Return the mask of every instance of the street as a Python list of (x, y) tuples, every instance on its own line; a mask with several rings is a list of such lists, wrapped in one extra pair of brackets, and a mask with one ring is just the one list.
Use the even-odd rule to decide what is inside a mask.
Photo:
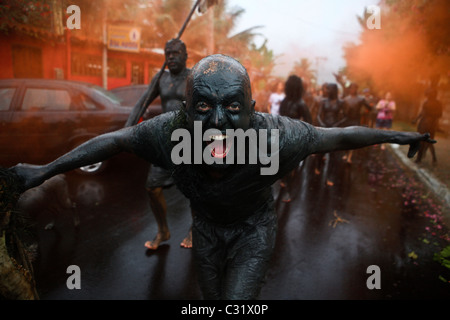
[[(260, 294), (261, 300), (336, 299), (449, 299), (450, 285), (438, 277), (448, 277), (448, 270), (432, 259), (434, 255), (448, 245), (448, 228), (440, 223), (439, 215), (443, 208), (424, 187), (414, 181), (413, 175), (402, 167), (390, 152), (375, 146), (354, 151), (352, 164), (348, 164), (341, 158), (346, 153), (338, 152), (325, 156), (322, 167), (316, 167), (321, 157), (313, 156), (301, 163), (290, 186), (291, 203), (282, 202), (286, 188), (281, 188), (279, 183), (274, 185), (279, 225), (276, 248), (266, 282)], [(52, 211), (36, 207), (30, 214), (36, 226), (39, 247), (34, 269), (37, 286), (41, 299), (81, 299), (85, 300), (106, 299), (178, 299), (201, 299), (190, 250), (179, 247), (190, 227), (191, 219), (188, 201), (174, 186), (165, 190), (171, 239), (154, 251), (149, 251), (144, 246), (145, 241), (153, 239), (157, 229), (144, 187), (148, 165), (131, 155), (119, 155), (111, 160), (107, 171), (98, 176), (85, 176), (73, 173), (65, 174), (70, 196), (77, 208)], [(70, 275), (66, 269), (72, 265), (79, 266), (81, 289), (68, 289), (66, 282)], [(368, 280), (372, 273), (370, 266), (378, 267), (380, 288), (369, 288)], [(54, 227), (49, 230), (44, 229), (54, 219)]]

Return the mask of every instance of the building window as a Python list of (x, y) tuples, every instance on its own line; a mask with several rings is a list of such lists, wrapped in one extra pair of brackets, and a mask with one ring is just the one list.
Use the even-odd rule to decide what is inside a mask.
[(108, 77), (122, 78), (126, 78), (126, 61), (122, 59), (117, 59), (111, 58), (113, 59), (108, 59)]
[(81, 76), (101, 76), (102, 72), (102, 59), (100, 56), (96, 56), (87, 54), (73, 52), (71, 55), (71, 71), (72, 75)]

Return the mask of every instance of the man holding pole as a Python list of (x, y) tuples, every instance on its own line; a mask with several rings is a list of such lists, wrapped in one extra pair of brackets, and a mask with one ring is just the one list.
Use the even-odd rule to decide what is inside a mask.
[[(186, 66), (187, 57), (188, 57), (185, 44), (180, 39), (172, 39), (167, 42), (165, 46), (165, 63), (169, 70), (161, 70), (152, 80), (150, 87), (153, 89), (148, 98), (148, 105), (152, 103), (154, 99), (160, 96), (162, 104), (162, 113), (181, 110), (183, 101), (185, 101), (186, 80), (190, 70)], [(166, 217), (167, 207), (163, 192), (163, 188), (171, 187), (174, 183), (170, 173), (166, 170), (153, 165), (150, 169), (146, 184), (146, 188), (149, 196), (150, 205), (158, 225), (158, 231), (156, 237), (151, 241), (145, 242), (145, 247), (149, 249), (156, 250), (162, 241), (166, 241), (170, 238), (170, 234)], [(127, 122), (127, 125), (134, 125), (142, 110), (142, 106), (136, 104)], [(192, 247), (192, 243), (191, 230), (188, 235), (182, 242), (181, 246), (187, 248)]]

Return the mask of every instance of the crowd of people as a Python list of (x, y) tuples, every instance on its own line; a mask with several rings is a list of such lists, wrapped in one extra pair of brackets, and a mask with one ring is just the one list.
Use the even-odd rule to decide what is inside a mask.
[[(282, 115), (304, 120), (315, 125), (325, 127), (343, 127), (357, 125), (361, 125), (373, 128), (377, 128), (392, 129), (392, 123), (396, 108), (396, 104), (392, 96), (391, 92), (386, 92), (385, 96), (381, 99), (368, 88), (365, 88), (360, 92), (358, 84), (355, 83), (345, 84), (341, 77), (336, 75), (336, 83), (323, 83), (319, 89), (313, 88), (309, 90), (305, 90), (306, 86), (301, 78), (295, 75), (290, 75), (284, 86), (284, 90), (281, 82), (277, 82), (276, 91), (270, 94), (269, 100), (266, 108), (262, 109), (274, 115)], [(293, 117), (287, 109), (283, 114), (280, 106), (283, 100), (287, 99), (286, 94), (288, 84), (295, 77), (300, 78), (300, 90), (302, 93), (300, 99), (307, 109), (310, 119), (294, 116)], [(339, 84), (342, 88), (340, 91)]]
[[(392, 129), (393, 121), (397, 107), (391, 91), (385, 92), (382, 96), (375, 93), (369, 88), (365, 88), (360, 92), (358, 84), (353, 82), (347, 84), (340, 75), (334, 74), (336, 82), (324, 83), (319, 89), (312, 87), (309, 91), (300, 77), (291, 74), (283, 87), (282, 82), (277, 82), (275, 91), (271, 93), (266, 107), (261, 108), (274, 115), (281, 115), (305, 121), (316, 126), (327, 127), (368, 126), (366, 127), (388, 130)], [(438, 100), (436, 86), (432, 84), (425, 92), (425, 99), (420, 108), (420, 112), (412, 122), (417, 125), (417, 131), (421, 133), (429, 132), (433, 139), (439, 122), (443, 112), (442, 103)], [(298, 78), (299, 88), (297, 89), (301, 96), (297, 99), (298, 105), (289, 102), (289, 107), (287, 103), (291, 99), (287, 97), (293, 77)], [(420, 163), (427, 150), (431, 151), (433, 164), (437, 164), (437, 160), (433, 145), (423, 144), (415, 161)], [(345, 158), (349, 164), (352, 160), (352, 150)], [(301, 114), (299, 114), (298, 104), (303, 106)], [(285, 106), (282, 111), (281, 106), (284, 100)]]
[[(316, 126), (328, 128), (335, 127), (363, 126), (385, 130), (391, 130), (396, 109), (396, 103), (391, 92), (387, 91), (381, 98), (369, 88), (365, 88), (360, 92), (358, 84), (354, 82), (346, 83), (341, 75), (333, 74), (337, 82), (323, 83), (319, 89), (313, 88), (306, 90), (307, 86), (300, 77), (291, 74), (286, 81), (283, 90), (282, 82), (277, 82), (276, 91), (270, 94), (267, 106), (267, 112), (305, 121)], [(428, 132), (433, 140), (438, 126), (439, 119), (442, 115), (443, 111), (442, 103), (436, 97), (437, 91), (432, 85), (425, 93), (426, 98), (421, 107), (418, 115), (411, 123), (417, 124), (417, 131), (421, 133)], [(334, 163), (340, 160), (340, 155), (335, 152), (321, 156), (315, 155), (311, 156), (315, 162), (315, 174), (320, 174), (326, 161)], [(295, 178), (294, 170), (280, 181), (280, 186), (285, 189), (282, 199), (283, 203), (291, 201), (289, 186)], [(434, 166), (438, 162), (433, 144), (422, 143), (417, 156), (415, 162), (420, 163), (426, 152), (430, 150)], [(352, 164), (353, 150), (348, 150), (342, 158), (346, 163)], [(334, 183), (329, 176), (326, 180), (326, 185), (333, 187)], [(381, 144), (379, 149), (384, 150), (386, 145)]]

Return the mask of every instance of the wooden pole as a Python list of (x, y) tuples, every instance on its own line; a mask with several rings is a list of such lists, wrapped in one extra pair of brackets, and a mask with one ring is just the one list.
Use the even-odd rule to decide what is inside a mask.
[[(150, 98), (159, 83), (159, 81), (166, 67), (167, 63), (165, 60), (164, 63), (159, 72), (156, 81), (152, 81), (149, 86), (147, 90), (140, 98), (137, 102), (129, 116), (125, 125), (125, 127), (131, 126), (137, 124), (140, 118), (141, 118), (149, 104), (151, 103)], [(184, 31), (194, 12), (198, 6), (201, 0), (197, 0), (188, 15), (186, 19), (178, 33), (176, 39), (180, 39), (180, 38)]]

